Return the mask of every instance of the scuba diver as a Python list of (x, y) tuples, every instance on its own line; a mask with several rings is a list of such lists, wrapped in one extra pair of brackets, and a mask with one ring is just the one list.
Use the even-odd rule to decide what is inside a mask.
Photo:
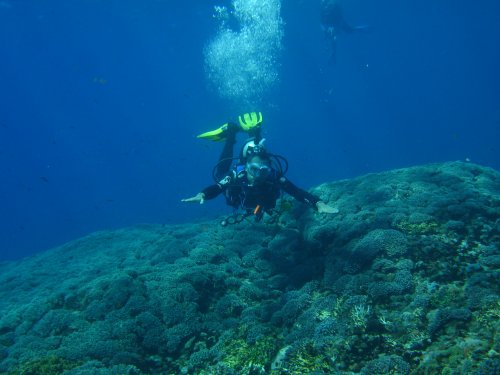
[[(299, 201), (309, 205), (321, 213), (337, 213), (338, 209), (330, 206), (323, 202), (316, 196), (296, 186), (285, 177), (288, 166), (286, 159), (279, 155), (269, 153), (264, 146), (265, 139), (261, 137), (261, 126), (263, 122), (261, 113), (251, 112), (238, 117), (239, 124), (229, 122), (223, 125), (218, 129), (201, 134), (198, 138), (225, 142), (219, 161), (213, 169), (213, 176), (215, 184), (209, 186), (193, 197), (181, 200), (185, 202), (191, 202), (203, 204), (206, 200), (212, 199), (223, 193), (229, 206), (234, 207), (235, 213), (220, 224), (224, 225), (238, 223), (253, 215), (256, 221), (260, 221), (265, 213), (271, 215), (278, 199), (283, 191), (287, 193)], [(236, 142), (236, 134), (242, 131), (251, 135), (242, 148), (239, 157), (233, 157), (233, 149)], [(238, 214), (238, 209), (244, 211)]]
[(339, 0), (321, 0), (321, 24), (326, 36), (330, 40), (331, 46), (331, 54), (330, 59), (335, 64), (336, 60), (337, 44), (336, 46), (337, 37), (341, 32), (346, 33), (352, 33), (356, 31), (367, 29), (368, 26), (358, 26), (354, 27), (349, 25), (344, 18), (343, 11)]

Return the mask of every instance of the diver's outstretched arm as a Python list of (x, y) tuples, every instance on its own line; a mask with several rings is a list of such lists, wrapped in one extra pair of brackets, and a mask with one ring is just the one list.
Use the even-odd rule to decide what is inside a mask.
[(194, 197), (182, 199), (181, 202), (192, 203), (196, 203), (203, 204), (205, 200), (205, 194), (201, 192), (194, 196)]
[(226, 186), (222, 184), (215, 184), (209, 186), (205, 188), (199, 193), (195, 196), (190, 198), (183, 199), (181, 200), (182, 202), (193, 203), (198, 203), (203, 204), (205, 200), (209, 200), (213, 199), (222, 193), (226, 188)]
[(316, 208), (316, 203), (320, 201), (320, 198), (298, 187), (285, 177), (281, 177), (280, 182), (281, 188), (287, 193), (294, 198), (299, 201), (307, 204), (315, 208)]
[(283, 176), (280, 181), (283, 190), (299, 201), (307, 204), (311, 206), (315, 209), (320, 213), (324, 213), (333, 214), (339, 212), (338, 208), (331, 206), (324, 202), (320, 200), (320, 198), (300, 188), (295, 185), (290, 181)]
[(349, 26), (351, 25), (346, 24), (346, 27), (347, 25), (349, 31), (346, 30), (347, 33), (350, 33), (362, 31), (369, 31), (370, 27), (369, 25)]

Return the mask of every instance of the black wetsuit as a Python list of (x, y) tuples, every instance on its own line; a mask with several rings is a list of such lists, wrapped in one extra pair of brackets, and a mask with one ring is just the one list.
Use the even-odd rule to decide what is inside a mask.
[[(221, 194), (225, 195), (227, 204), (237, 209), (241, 208), (249, 213), (255, 213), (257, 220), (261, 218), (264, 212), (270, 213), (276, 204), (276, 200), (281, 196), (282, 191), (287, 193), (299, 201), (308, 204), (316, 210), (316, 204), (320, 199), (314, 195), (294, 185), (293, 183), (273, 169), (269, 176), (265, 180), (250, 186), (245, 169), (245, 163), (238, 164), (232, 170), (231, 168), (234, 144), (236, 143), (236, 131), (230, 131), (228, 135), (215, 173), (218, 183), (209, 186), (202, 190), (206, 200), (212, 199)], [(256, 129), (252, 134), (257, 142), (261, 139), (260, 134), (260, 129)], [(237, 125), (231, 125), (233, 129), (237, 129)]]
[(205, 199), (212, 199), (223, 193), (225, 195), (227, 204), (236, 208), (240, 208), (253, 213), (258, 206), (262, 211), (270, 213), (276, 204), (276, 200), (280, 197), (282, 191), (287, 193), (299, 201), (310, 205), (316, 209), (316, 204), (320, 199), (314, 195), (296, 186), (284, 176), (280, 176), (274, 171), (266, 180), (254, 185), (249, 185), (245, 169), (238, 172), (238, 167), (229, 173), (218, 183), (207, 187), (201, 191), (205, 194)]

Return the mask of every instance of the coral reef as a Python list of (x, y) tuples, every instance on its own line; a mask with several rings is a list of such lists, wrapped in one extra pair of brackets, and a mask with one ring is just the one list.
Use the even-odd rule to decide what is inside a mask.
[(246, 222), (222, 228), (216, 221), (174, 226), (144, 225), (120, 230), (98, 232), (16, 263), (0, 263), (0, 373), (11, 374), (435, 374), (499, 374), (500, 364), (500, 272), (500, 173), (471, 163), (452, 162), (397, 170), (317, 186), (314, 192), (341, 209), (337, 215), (320, 214), (286, 198), (278, 204), (279, 214), (260, 223)]

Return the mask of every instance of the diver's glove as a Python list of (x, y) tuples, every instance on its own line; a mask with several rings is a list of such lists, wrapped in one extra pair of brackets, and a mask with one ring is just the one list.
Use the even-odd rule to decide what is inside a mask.
[(320, 201), (319, 200), (316, 204), (317, 211), (320, 213), (334, 214), (339, 213), (339, 209), (337, 207), (333, 207), (329, 205), (324, 202)]
[(262, 125), (263, 121), (262, 113), (260, 112), (249, 112), (251, 113), (246, 113), (241, 116), (238, 117), (239, 123), (243, 131), (247, 132)]
[(180, 201), (184, 202), (191, 203), (196, 203), (203, 204), (205, 200), (205, 195), (202, 191), (195, 196), (190, 198), (183, 199)]

